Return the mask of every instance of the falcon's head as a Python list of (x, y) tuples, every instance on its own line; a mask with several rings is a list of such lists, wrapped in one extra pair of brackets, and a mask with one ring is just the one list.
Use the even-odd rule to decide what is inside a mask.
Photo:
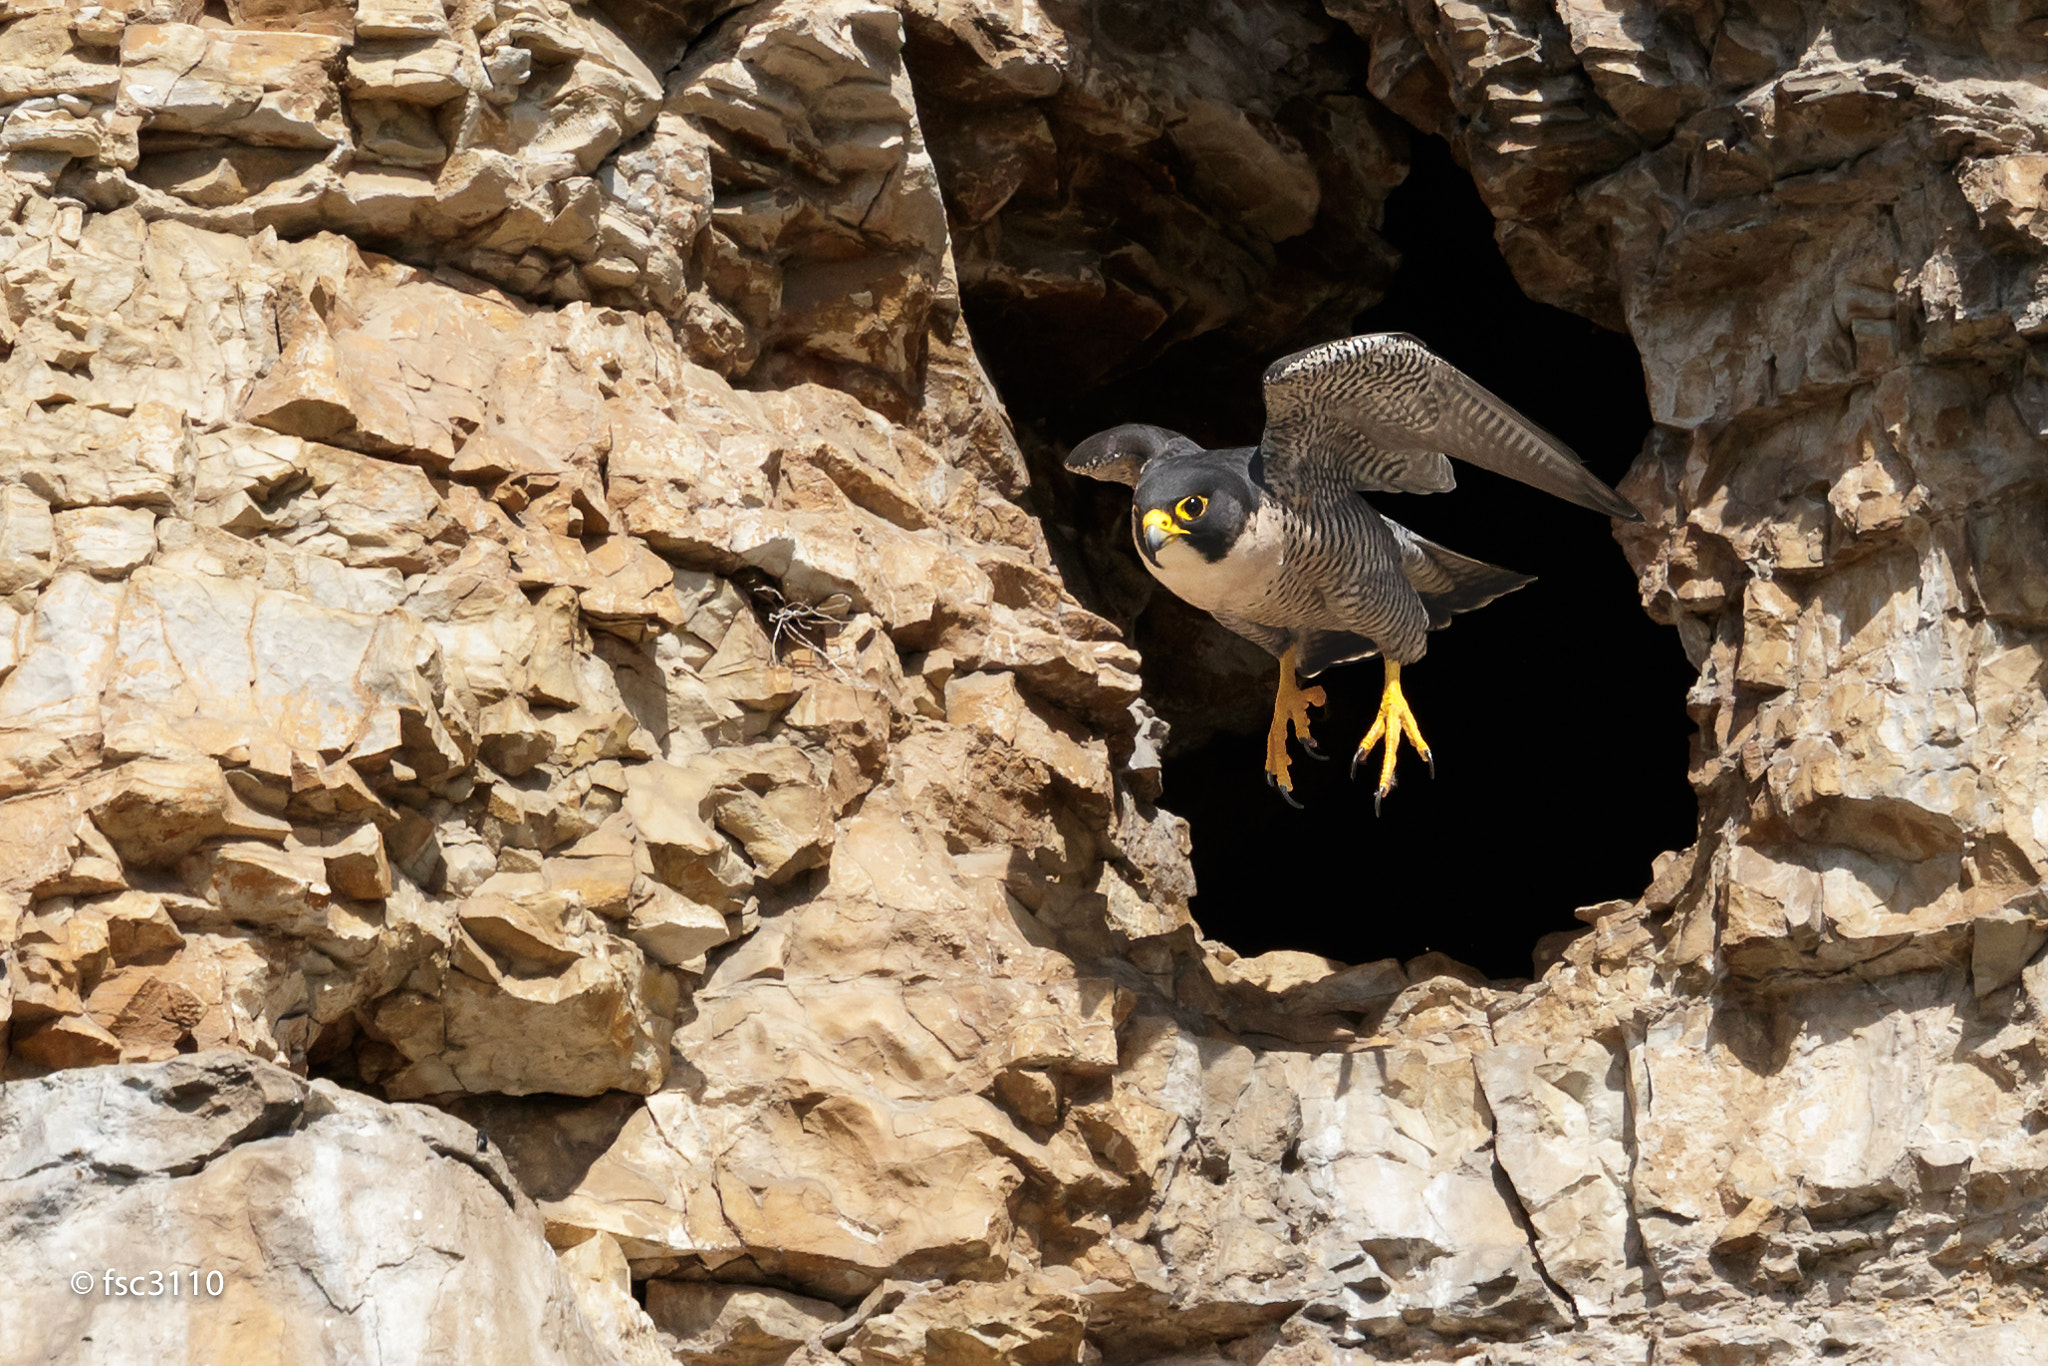
[(1187, 552), (1195, 555), (1212, 565), (1229, 555), (1259, 503), (1257, 491), (1245, 473), (1241, 451), (1204, 451), (1199, 454), (1148, 463), (1135, 486), (1133, 501), (1133, 536), (1139, 549), (1154, 568), (1161, 568)]

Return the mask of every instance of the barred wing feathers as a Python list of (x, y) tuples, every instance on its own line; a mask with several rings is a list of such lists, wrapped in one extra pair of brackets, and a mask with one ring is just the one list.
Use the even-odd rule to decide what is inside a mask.
[(1439, 492), (1456, 484), (1447, 456), (1499, 473), (1609, 516), (1637, 522), (1642, 514), (1591, 473), (1566, 446), (1408, 334), (1382, 333), (1346, 338), (1302, 351), (1272, 364), (1264, 378), (1268, 422), (1262, 447), (1268, 476), (1277, 484), (1314, 484), (1333, 477), (1360, 491)]

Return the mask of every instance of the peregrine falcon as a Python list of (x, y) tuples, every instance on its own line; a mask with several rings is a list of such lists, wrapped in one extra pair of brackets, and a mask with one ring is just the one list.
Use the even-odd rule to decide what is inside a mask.
[(1568, 448), (1408, 334), (1379, 332), (1334, 341), (1282, 358), (1263, 377), (1267, 423), (1258, 447), (1207, 450), (1185, 436), (1156, 426), (1126, 425), (1094, 435), (1073, 448), (1064, 463), (1071, 471), (1133, 486), (1132, 535), (1147, 568), (1166, 588), (1280, 659), (1279, 686), (1266, 746), (1267, 779), (1294, 803), (1287, 744), (1288, 725), (1314, 758), (1307, 708), (1326, 704), (1322, 688), (1301, 688), (1296, 679), (1379, 652), (1386, 662), (1379, 712), (1352, 759), (1351, 772), (1384, 739), (1375, 809), (1393, 785), (1398, 744), (1403, 736), (1433, 769), (1433, 758), (1401, 689), (1401, 669), (1426, 653), (1426, 633), (1531, 581), (1530, 577), (1456, 554), (1381, 516), (1358, 494), (1385, 491), (1428, 493), (1453, 489), (1452, 456), (1616, 518), (1639, 522), (1641, 513), (1589, 472)]

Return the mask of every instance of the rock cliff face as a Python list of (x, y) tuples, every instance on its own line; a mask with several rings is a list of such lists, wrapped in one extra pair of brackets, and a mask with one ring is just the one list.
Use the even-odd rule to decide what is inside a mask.
[[(424, 1346), (497, 1360), (802, 1364), (2011, 1361), (2046, 1359), (2048, 1019), (2047, 394), (2035, 348), (2048, 326), (2048, 17), (2021, 5), (1280, 2), (1141, 11), (1043, 2), (172, 0), (148, 8), (10, 0), (0, 47), (0, 917), (9, 1080), (0, 1092), (0, 1240), (41, 1282), (0, 1309), (0, 1336), (56, 1360), (409, 1358)], [(1622, 537), (1649, 609), (1691, 652), (1701, 830), (1635, 902), (1602, 904), (1533, 985), (1492, 984), (1440, 957), (1347, 967), (1293, 953), (1240, 959), (1191, 924), (1186, 827), (1159, 805), (1157, 733), (1102, 585), (1056, 568), (1037, 488), (980, 356), (1033, 401), (1179, 365), (1241, 364), (1346, 322), (1393, 268), (1373, 228), (1403, 165), (1401, 121), (1448, 138), (1471, 169), (1527, 290), (1630, 333), (1658, 425), (1624, 489), (1650, 516)], [(144, 1304), (67, 1275), (221, 1271), (220, 1294)]]

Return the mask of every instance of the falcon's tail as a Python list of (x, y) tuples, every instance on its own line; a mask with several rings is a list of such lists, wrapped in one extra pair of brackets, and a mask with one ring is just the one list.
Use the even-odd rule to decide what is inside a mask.
[(1457, 554), (1389, 520), (1387, 524), (1401, 547), (1403, 572), (1428, 610), (1431, 630), (1446, 626), (1453, 615), (1473, 610), (1533, 581), (1534, 576), (1522, 574)]

